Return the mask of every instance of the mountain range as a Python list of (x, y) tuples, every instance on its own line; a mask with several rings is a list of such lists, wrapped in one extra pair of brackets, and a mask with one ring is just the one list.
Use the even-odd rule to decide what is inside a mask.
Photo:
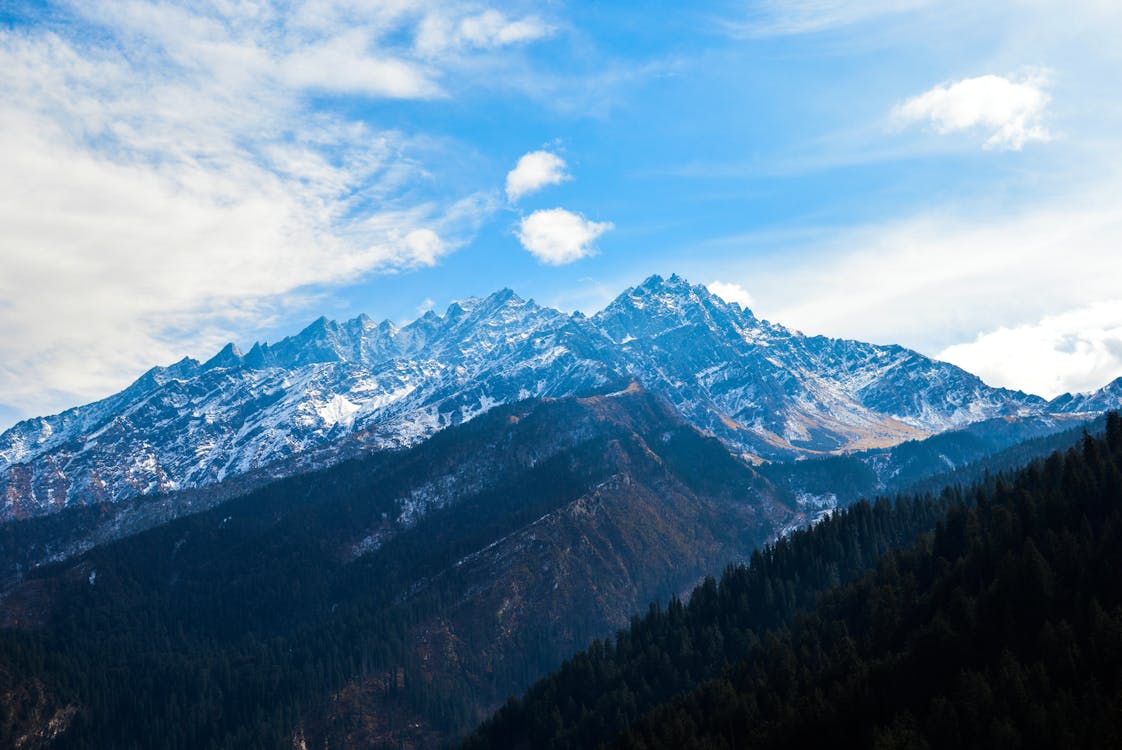
[(1095, 414), (1122, 404), (1122, 378), (1093, 394), (1062, 396), (1053, 400), (988, 385), (966, 371), (902, 347), (807, 335), (768, 321), (677, 276), (652, 276), (592, 316), (569, 314), (522, 299), (509, 290), (453, 303), (442, 316), (429, 312), (403, 327), (362, 316), (340, 323), (321, 318), (294, 336), (242, 352), (231, 343), (205, 363), (186, 358), (168, 367), (155, 367), (117, 395), (55, 415), (22, 421), (0, 435), (0, 520), (31, 518), (75, 505), (114, 503), (137, 496), (202, 487), (264, 469), (276, 478), (370, 451), (402, 449), (508, 402), (621, 390), (634, 381), (666, 399), (691, 425), (717, 437), (735, 453), (754, 463), (882, 448), (996, 418), (1019, 419), (1051, 414)]
[[(566, 725), (605, 742), (665, 699), (717, 674), (829, 589), (862, 577), (887, 551), (922, 540), (969, 481), (1003, 486), (997, 475), (1050, 452), (1090, 446), (1109, 420), (1092, 416), (1121, 402), (1122, 381), (1093, 394), (1045, 399), (988, 386), (970, 373), (903, 348), (804, 336), (675, 277), (651, 277), (591, 317), (544, 308), (506, 291), (456, 304), (400, 328), (361, 317), (341, 323), (320, 319), (295, 337), (155, 369), (114, 397), (54, 416), (23, 422), (1, 436), (5, 506), (0, 531), (0, 745), (24, 747), (442, 747), (467, 733), (503, 704), (591, 643), (589, 654), (632, 654), (650, 668), (616, 692), (612, 668), (570, 682), (575, 702), (539, 700), (520, 719), (547, 738)], [(787, 556), (811, 540), (814, 553), (772, 569), (750, 596), (694, 597), (687, 612), (676, 598), (726, 565)], [(630, 622), (633, 636), (645, 632), (635, 613), (667, 599), (646, 616), (668, 635), (610, 648), (602, 640)], [(854, 504), (859, 498), (916, 491), (911, 501)], [(699, 632), (682, 640), (679, 624), (699, 617)], [(748, 620), (724, 620), (728, 605)]]

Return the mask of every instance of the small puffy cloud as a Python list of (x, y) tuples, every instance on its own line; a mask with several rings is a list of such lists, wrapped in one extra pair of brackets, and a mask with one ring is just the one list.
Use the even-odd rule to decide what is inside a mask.
[(1043, 122), (1050, 95), (1046, 91), (1047, 79), (1042, 73), (1036, 73), (1017, 80), (995, 75), (986, 75), (937, 86), (896, 106), (893, 111), (894, 120), (906, 124), (929, 122), (939, 134), (979, 129), (990, 133), (984, 147), (1019, 150), (1028, 142), (1050, 140), (1051, 136)]
[(1122, 301), (1112, 301), (1087, 306), (1044, 318), (1036, 323), (1013, 327), (1002, 327), (978, 335), (974, 341), (950, 346), (937, 356), (977, 374), (989, 384), (1019, 388), (1050, 398), (1063, 393), (1096, 390), (1122, 374)]
[(403, 243), (406, 253), (406, 257), (410, 258), (416, 265), (429, 266), (434, 265), (439, 257), (446, 252), (446, 247), (437, 233), (430, 229), (424, 228), (411, 231), (404, 236)]
[(444, 12), (433, 12), (426, 16), (419, 26), (415, 41), (416, 50), (423, 55), (433, 56), (465, 49), (492, 49), (511, 45), (531, 42), (552, 35), (554, 27), (534, 16), (529, 16), (519, 19), (511, 19), (498, 10), (490, 9), (479, 13), (455, 18)]
[(537, 191), (546, 186), (560, 183), (572, 178), (566, 171), (566, 163), (562, 158), (550, 152), (540, 150), (525, 154), (519, 160), (515, 168), (508, 173), (506, 180), (506, 195), (511, 202), (517, 201), (526, 195)]
[(435, 301), (430, 297), (425, 299), (417, 306), (416, 310), (418, 315), (422, 315), (434, 309), (436, 305)]
[(589, 256), (594, 252), (593, 242), (603, 234), (613, 228), (612, 223), (591, 221), (578, 214), (559, 208), (536, 211), (521, 220), (518, 236), (523, 247), (540, 261), (549, 265), (564, 265)]
[(739, 304), (742, 308), (747, 309), (750, 307), (753, 301), (751, 296), (748, 291), (738, 284), (718, 281), (713, 281), (707, 287), (708, 291), (726, 302)]

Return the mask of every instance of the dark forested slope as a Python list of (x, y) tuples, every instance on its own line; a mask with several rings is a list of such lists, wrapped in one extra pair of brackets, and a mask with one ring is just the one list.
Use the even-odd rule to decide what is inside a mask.
[(635, 388), (617, 394), (503, 406), (393, 457), (381, 455), (275, 483), (201, 514), (186, 517), (29, 575), (0, 600), (0, 747), (56, 735), (50, 747), (272, 748), (304, 741), (310, 746), (432, 746), (470, 726), (589, 640), (612, 632), (649, 601), (691, 588), (705, 573), (749, 552), (792, 514), (770, 487), (718, 443), (685, 424), (662, 399)]
[[(1122, 741), (1122, 512), (1122, 418), (1110, 414), (1103, 439), (1086, 436), (1077, 447), (1035, 463), (1015, 476), (990, 479), (965, 496), (952, 489), (937, 502), (910, 499), (895, 506), (859, 504), (841, 517), (782, 544), (697, 590), (687, 605), (675, 604), (636, 623), (613, 643), (598, 643), (503, 709), (468, 741), (468, 747), (588, 747), (605, 742), (624, 748), (739, 748), (812, 746), (898, 748), (1023, 747), (1118, 747)], [(948, 506), (934, 533), (880, 558), (875, 571), (828, 591), (817, 604), (784, 623), (783, 615), (815, 599), (827, 578), (837, 583), (858, 567), (841, 565), (901, 540), (883, 521), (911, 517), (922, 527), (925, 513), (943, 509)], [(864, 531), (858, 536), (834, 540), (839, 523)], [(801, 558), (805, 561), (776, 576), (777, 561)]]
[(797, 611), (813, 607), (822, 592), (867, 572), (885, 552), (910, 543), (933, 528), (944, 510), (956, 501), (954, 490), (942, 496), (858, 503), (826, 519), (808, 531), (799, 531), (753, 554), (749, 565), (730, 566), (718, 582), (710, 577), (694, 591), (686, 604), (673, 598), (665, 609), (655, 604), (644, 617), (637, 617), (612, 641), (598, 641), (565, 663), (558, 671), (533, 686), (523, 698), (512, 700), (467, 742), (467, 748), (589, 748), (604, 743), (661, 702), (723, 672), (756, 649), (762, 636), (791, 619)]

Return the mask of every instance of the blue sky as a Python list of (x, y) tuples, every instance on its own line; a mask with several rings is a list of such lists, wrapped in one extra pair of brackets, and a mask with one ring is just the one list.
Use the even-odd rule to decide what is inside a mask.
[(110, 394), (153, 365), (292, 333), (320, 314), (409, 320), (421, 310), (506, 286), (546, 304), (591, 312), (648, 274), (676, 272), (743, 300), (762, 316), (814, 333), (900, 343), (960, 364), (992, 382), (1048, 395), (1097, 387), (1122, 373), (1122, 190), (1122, 11), (1109, 2), (969, 2), (790, 0), (758, 2), (663, 3), (286, 2), (0, 2), (0, 365), (0, 426)]

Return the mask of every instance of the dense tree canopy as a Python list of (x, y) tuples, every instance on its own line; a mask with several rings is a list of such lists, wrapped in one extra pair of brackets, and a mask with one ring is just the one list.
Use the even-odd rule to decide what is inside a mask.
[[(948, 489), (938, 501), (913, 498), (895, 504), (859, 504), (839, 517), (756, 556), (748, 567), (729, 569), (720, 582), (706, 581), (689, 600), (651, 613), (612, 643), (597, 643), (503, 709), (468, 741), (468, 747), (587, 747), (606, 742), (620, 748), (738, 748), (814, 746), (896, 748), (1122, 747), (1122, 516), (1122, 419), (1112, 414), (1103, 439), (1085, 436), (1079, 446), (1035, 463), (1013, 476), (991, 478), (968, 493)], [(944, 514), (933, 532), (893, 552), (935, 512)], [(880, 555), (875, 570), (846, 583), (865, 555)]]

